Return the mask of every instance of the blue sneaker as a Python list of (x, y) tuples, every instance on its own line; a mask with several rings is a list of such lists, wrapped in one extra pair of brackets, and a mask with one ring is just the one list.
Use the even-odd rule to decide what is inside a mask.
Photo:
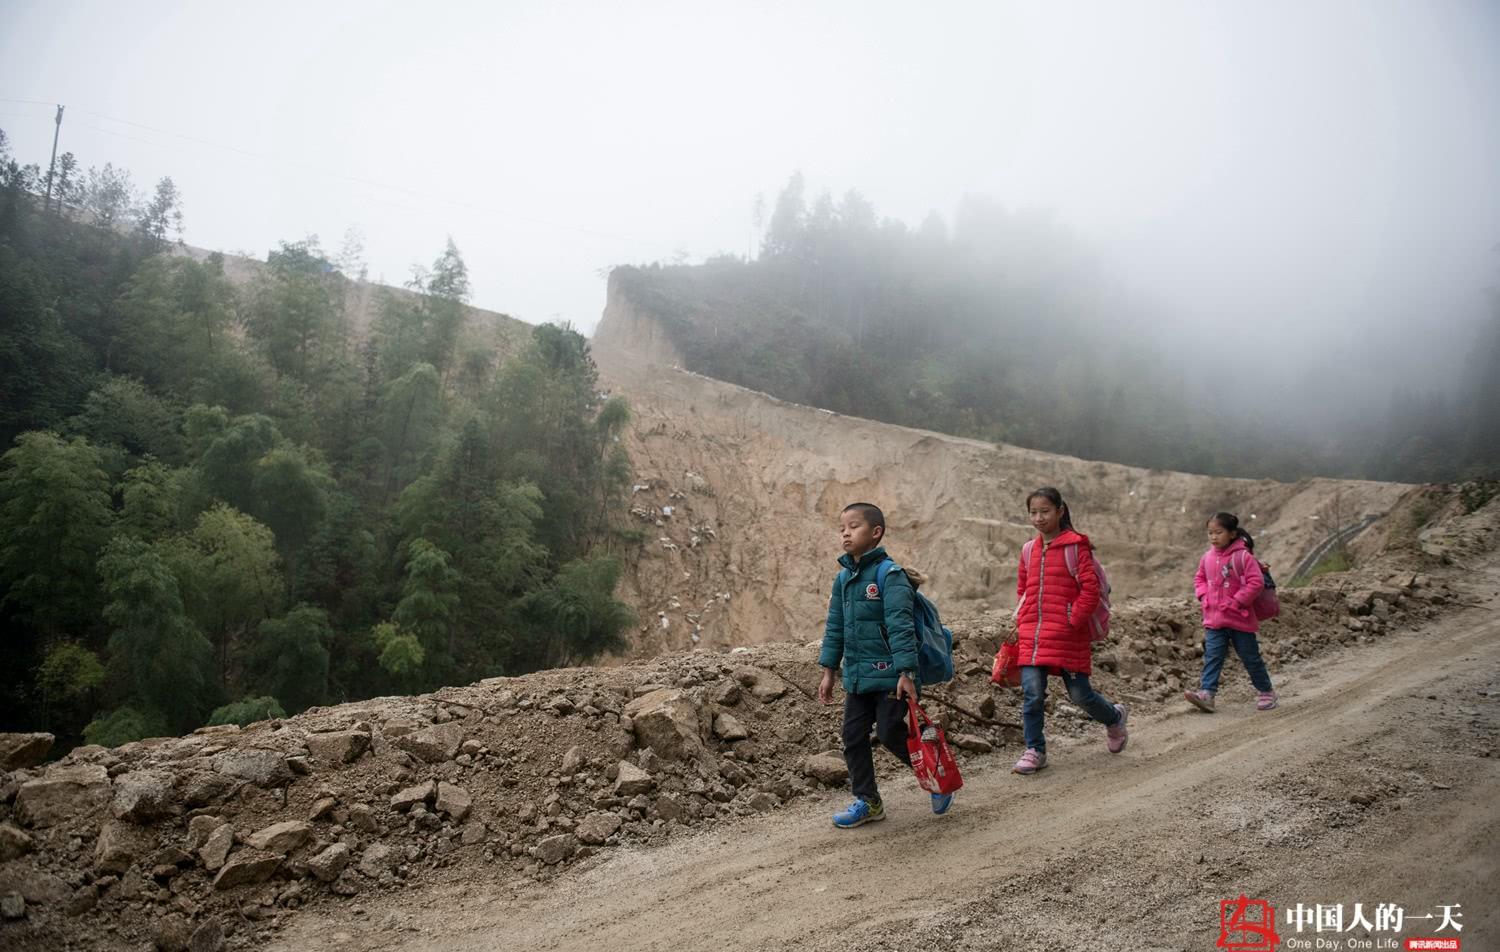
[(955, 793), (939, 794), (935, 793), (931, 794), (932, 810), (934, 814), (939, 815), (945, 814), (951, 806)]
[(883, 820), (885, 816), (882, 802), (871, 803), (863, 799), (856, 799), (849, 807), (833, 816), (834, 826), (845, 829), (851, 829), (872, 822)]

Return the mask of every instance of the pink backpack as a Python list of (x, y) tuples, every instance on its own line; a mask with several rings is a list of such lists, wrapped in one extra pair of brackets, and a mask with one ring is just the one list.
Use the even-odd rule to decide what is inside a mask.
[[(1256, 568), (1262, 573), (1263, 587), (1250, 607), (1256, 619), (1260, 621), (1268, 620), (1277, 616), (1280, 610), (1276, 584), (1265, 564), (1256, 559)], [(1246, 576), (1242, 558), (1237, 560), (1232, 557), (1231, 562), (1242, 580)], [(1253, 558), (1253, 554), (1241, 550), (1234, 555), (1240, 556), (1249, 555)]]
[[(1089, 620), (1091, 642), (1098, 642), (1108, 637), (1110, 627), (1111, 607), (1109, 597), (1112, 590), (1104, 569), (1091, 547), (1090, 554), (1099, 588), (1099, 603)], [(1079, 545), (1075, 543), (1064, 546), (1063, 551), (1069, 573), (1077, 582), (1079, 575)], [(1021, 552), (1021, 559), (1029, 568), (1035, 538), (1023, 544)]]

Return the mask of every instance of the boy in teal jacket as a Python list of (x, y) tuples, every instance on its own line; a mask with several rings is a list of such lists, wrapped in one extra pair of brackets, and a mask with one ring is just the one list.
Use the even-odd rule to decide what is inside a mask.
[[(841, 512), (842, 568), (834, 580), (819, 661), (823, 671), (817, 693), (822, 704), (832, 703), (834, 675), (842, 663), (845, 700), (842, 740), (855, 801), (832, 819), (839, 828), (853, 828), (886, 817), (876, 785), (870, 731), (873, 725), (882, 744), (909, 766), (906, 698), (917, 698), (918, 649), (913, 616), (913, 589), (904, 571), (889, 571), (882, 587), (879, 581), (880, 564), (889, 558), (881, 544), (886, 524), (880, 508), (868, 503), (853, 503)], [(932, 810), (941, 815), (950, 807), (953, 794), (932, 794)]]

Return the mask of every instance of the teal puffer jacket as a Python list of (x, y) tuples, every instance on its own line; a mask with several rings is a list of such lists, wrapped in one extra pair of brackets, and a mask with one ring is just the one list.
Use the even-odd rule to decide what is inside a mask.
[(842, 684), (847, 693), (887, 692), (895, 690), (901, 673), (909, 673), (915, 682), (918, 658), (912, 607), (914, 594), (909, 580), (903, 571), (891, 571), (886, 578), (883, 598), (877, 583), (877, 567), (889, 557), (883, 548), (875, 548), (857, 560), (847, 553), (838, 558), (844, 569), (834, 580), (819, 661), (824, 668), (836, 669), (843, 663)]

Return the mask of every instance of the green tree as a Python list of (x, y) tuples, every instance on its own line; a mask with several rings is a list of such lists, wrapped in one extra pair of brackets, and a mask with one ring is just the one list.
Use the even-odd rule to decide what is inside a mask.
[(122, 503), (117, 524), (120, 531), (146, 541), (153, 541), (168, 536), (177, 528), (182, 498), (182, 493), (178, 473), (147, 454), (140, 464), (126, 471), (118, 490)]
[(387, 451), (387, 491), (393, 495), (423, 470), (427, 455), (434, 443), (443, 409), (441, 383), (437, 369), (430, 364), (420, 363), (391, 382), (381, 402), (382, 442)]
[(407, 546), (405, 573), (401, 600), (397, 603), (391, 619), (401, 633), (414, 636), (423, 648), (423, 672), (427, 683), (432, 687), (447, 683), (457, 674), (454, 625), (462, 577), (450, 565), (450, 555), (426, 540), (418, 537)]
[(606, 555), (594, 555), (567, 563), (545, 587), (529, 593), (521, 601), (520, 612), (529, 624), (530, 634), (526, 648), (526, 667), (556, 666), (585, 662), (606, 652), (617, 651), (624, 647), (623, 633), (636, 621), (628, 607), (613, 597), (621, 566), (617, 558)]
[(341, 278), (335, 272), (313, 237), (298, 243), (281, 242), (279, 250), (268, 254), (268, 266), (252, 297), (244, 322), (247, 334), (261, 347), (274, 371), (306, 384), (314, 384), (329, 362), (338, 356), (345, 342), (347, 329), (343, 323)]
[(41, 632), (86, 630), (99, 610), (95, 565), (111, 531), (113, 519), (109, 479), (102, 468), (100, 453), (81, 438), (65, 440), (51, 433), (32, 432), (19, 436), (16, 446), (0, 458), (0, 586), (7, 591), (2, 602), (15, 606)]
[(256, 501), (255, 512), (272, 530), (284, 553), (290, 555), (304, 548), (324, 519), (333, 482), (324, 464), (315, 452), (306, 447), (284, 443), (270, 450), (256, 462), (253, 477), (253, 490)]
[(140, 232), (154, 248), (159, 249), (166, 246), (170, 240), (181, 240), (183, 218), (180, 194), (171, 177), (164, 177), (158, 181), (153, 196), (142, 211), (138, 228)]
[(190, 533), (165, 543), (161, 550), (179, 584), (185, 611), (198, 630), (204, 632), (214, 649), (216, 684), (226, 689), (239, 680), (245, 655), (252, 653), (252, 636), (262, 623), (278, 614), (285, 599), (285, 585), (272, 531), (248, 515), (221, 503), (202, 513)]
[(262, 622), (249, 661), (251, 682), (256, 688), (274, 697), (288, 711), (295, 714), (324, 700), (328, 690), (329, 656), (328, 646), (332, 638), (327, 613), (311, 605), (299, 604), (282, 617)]
[(106, 229), (115, 228), (136, 217), (140, 203), (140, 197), (127, 170), (117, 168), (106, 162), (102, 169), (90, 168), (86, 176), (82, 190), (83, 209), (91, 216), (94, 223)]
[(218, 707), (209, 715), (208, 725), (236, 724), (243, 727), (257, 722), (287, 717), (287, 713), (274, 697), (268, 696), (250, 697)]
[(106, 546), (98, 566), (106, 601), (103, 615), (111, 630), (108, 647), (110, 666), (131, 707), (147, 715), (156, 715), (175, 732), (184, 732), (196, 726), (212, 705), (212, 646), (189, 620), (180, 595), (177, 580), (161, 555), (145, 542), (119, 535)]
[(79, 414), (68, 421), (67, 430), (84, 437), (105, 454), (105, 466), (114, 478), (119, 478), (129, 466), (148, 455), (171, 462), (182, 462), (185, 447), (180, 426), (180, 410), (150, 391), (139, 380), (107, 374), (88, 395)]

